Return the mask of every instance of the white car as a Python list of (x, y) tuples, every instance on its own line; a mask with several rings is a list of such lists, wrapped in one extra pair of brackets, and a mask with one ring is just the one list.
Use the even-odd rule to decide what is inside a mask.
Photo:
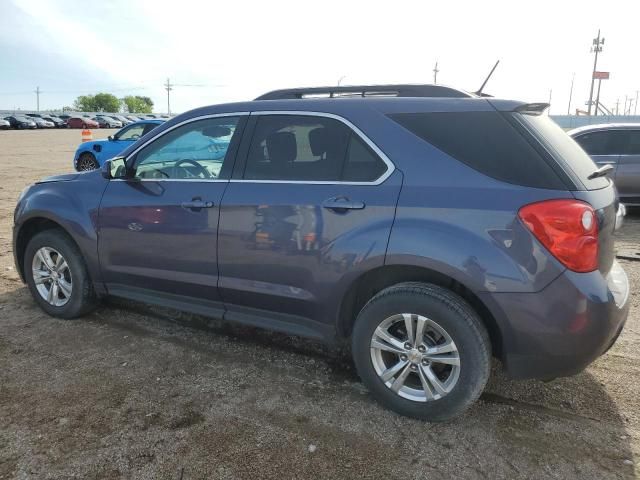
[(40, 117), (32, 117), (32, 119), (36, 124), (37, 128), (53, 128), (56, 126), (53, 122), (46, 120)]
[(3, 130), (10, 129), (11, 126), (9, 122), (6, 120), (2, 118), (0, 118), (0, 129), (5, 129)]

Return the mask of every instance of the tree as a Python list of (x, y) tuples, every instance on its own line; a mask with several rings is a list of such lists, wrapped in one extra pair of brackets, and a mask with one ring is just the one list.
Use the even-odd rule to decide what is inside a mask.
[(74, 103), (74, 108), (79, 111), (94, 112), (119, 112), (121, 105), (121, 101), (114, 95), (107, 93), (99, 93), (95, 95), (84, 95), (77, 98)]
[(151, 113), (153, 109), (153, 101), (149, 97), (143, 96), (127, 96), (122, 99), (123, 103), (129, 113)]

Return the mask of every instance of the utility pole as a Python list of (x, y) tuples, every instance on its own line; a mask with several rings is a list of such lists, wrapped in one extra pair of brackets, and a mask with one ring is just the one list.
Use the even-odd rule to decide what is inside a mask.
[(627, 107), (629, 99), (628, 95), (625, 95), (625, 102), (623, 111), (623, 115), (627, 115)]
[(571, 86), (570, 89), (568, 106), (567, 111), (567, 115), (571, 115), (570, 114), (571, 105), (573, 92), (575, 77), (575, 71), (572, 76)]
[(602, 46), (604, 43), (604, 38), (600, 39), (600, 30), (598, 30), (598, 34), (597, 38), (593, 39), (591, 51), (595, 53), (594, 64), (592, 74), (590, 91), (588, 107), (588, 115), (591, 115), (591, 112), (593, 100), (593, 95), (595, 78), (594, 78), (597, 67), (598, 53), (602, 51)]
[(548, 102), (549, 106), (548, 110), (549, 114), (551, 110), (552, 92), (552, 89), (549, 89), (549, 98)]
[(166, 85), (165, 83), (164, 87), (167, 92), (167, 114), (169, 115), (171, 114), (170, 107), (170, 92), (173, 88), (172, 89), (173, 85), (171, 83), (169, 78), (167, 78)]
[(39, 86), (37, 86), (35, 91), (33, 92), (36, 93), (37, 101), (37, 110), (39, 113), (39, 97), (41, 92)]
[(344, 75), (342, 76), (338, 79), (337, 86), (340, 86), (342, 81), (343, 81), (346, 76), (347, 75)]
[(637, 115), (638, 100), (638, 96), (639, 92), (637, 89), (636, 94), (636, 95), (634, 107), (634, 115)]
[(434, 79), (433, 81), (434, 85), (437, 84), (437, 74), (438, 74), (440, 70), (438, 68), (438, 62), (436, 61), (433, 71), (434, 75)]
[(595, 104), (595, 107), (594, 116), (597, 116), (598, 113), (600, 96), (601, 86), (602, 79), (598, 79), (598, 86)]
[(621, 99), (617, 98), (616, 103), (616, 115), (620, 114), (619, 113), (619, 106), (620, 100)]

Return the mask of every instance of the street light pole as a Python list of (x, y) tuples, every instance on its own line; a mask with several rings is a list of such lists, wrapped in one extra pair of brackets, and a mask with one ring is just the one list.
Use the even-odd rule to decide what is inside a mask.
[(574, 71), (572, 78), (569, 96), (569, 100), (567, 110), (567, 115), (570, 115), (571, 105), (573, 92), (575, 77), (575, 73)]
[(41, 92), (39, 86), (37, 86), (35, 91), (33, 92), (36, 93), (37, 101), (37, 110), (39, 113), (39, 97)]
[(593, 100), (593, 95), (595, 79), (594, 77), (597, 70), (598, 53), (602, 51), (602, 46), (604, 43), (604, 38), (600, 39), (600, 30), (598, 30), (598, 34), (597, 38), (593, 39), (591, 51), (595, 53), (594, 64), (592, 74), (591, 82), (589, 99), (588, 108), (588, 115), (591, 115), (591, 112)]
[(438, 66), (438, 62), (436, 61), (433, 71), (434, 75), (434, 82), (433, 80), (434, 85), (437, 84), (437, 75), (439, 72)]

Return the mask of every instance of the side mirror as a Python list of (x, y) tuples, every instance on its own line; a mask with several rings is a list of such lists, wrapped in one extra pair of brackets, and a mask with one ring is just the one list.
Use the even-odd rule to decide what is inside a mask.
[(108, 141), (113, 141), (114, 139), (115, 138), (111, 135), (109, 136), (108, 137)]
[(111, 179), (124, 178), (126, 175), (126, 162), (124, 157), (115, 157), (111, 159), (106, 161), (105, 161), (101, 168), (101, 173), (104, 179)]

